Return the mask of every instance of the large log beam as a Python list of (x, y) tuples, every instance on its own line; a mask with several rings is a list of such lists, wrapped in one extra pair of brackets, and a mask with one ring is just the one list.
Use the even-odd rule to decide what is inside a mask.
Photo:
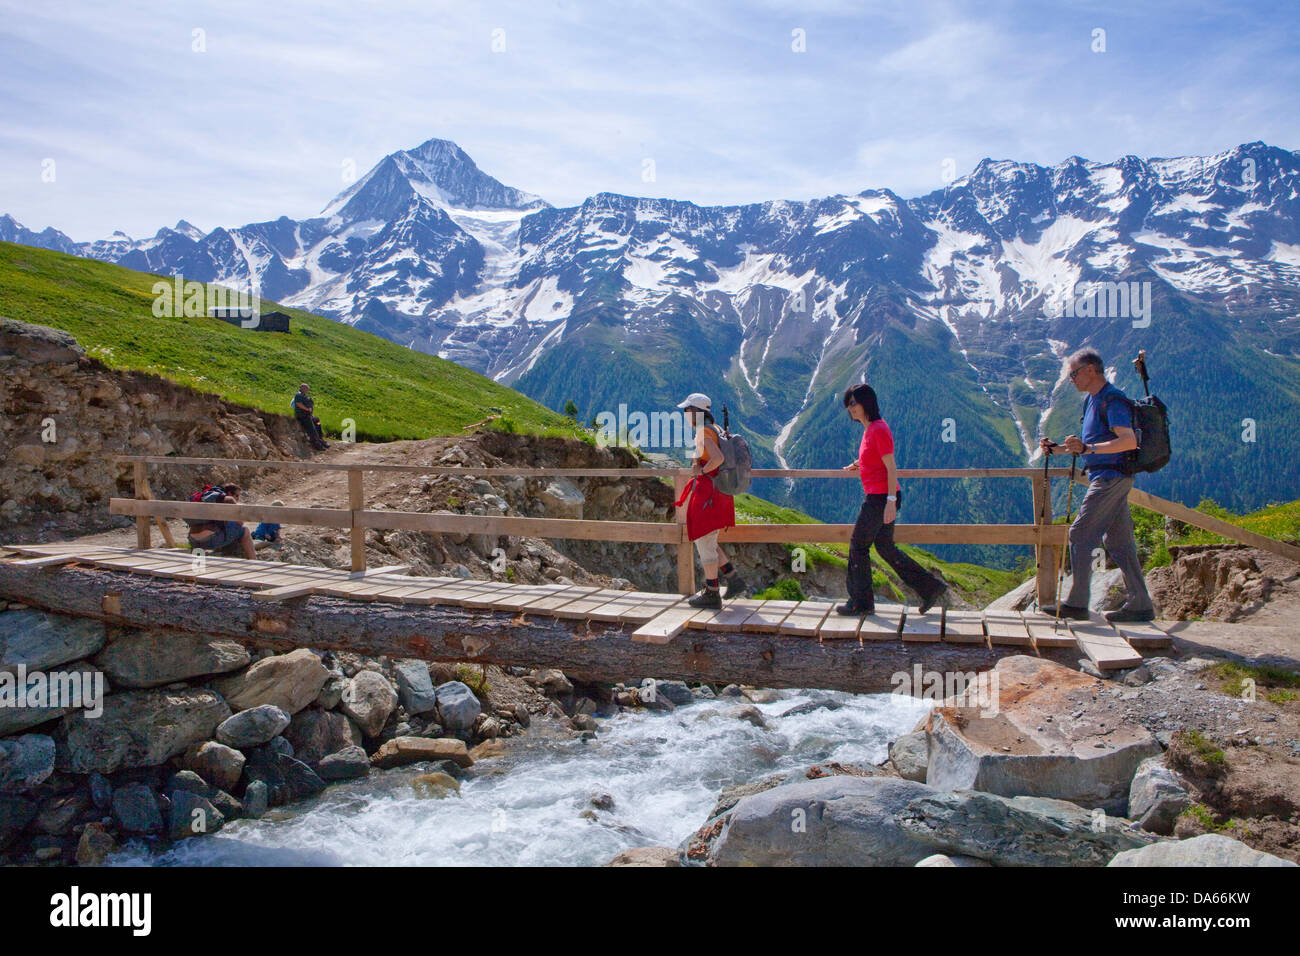
[[(118, 626), (168, 629), (233, 639), (245, 645), (285, 650), (301, 647), (404, 658), (558, 668), (579, 679), (613, 682), (649, 677), (782, 688), (822, 688), (861, 693), (885, 693), (897, 688), (896, 674), (911, 674), (918, 663), (923, 671), (945, 673), (988, 670), (1002, 657), (1027, 652), (1027, 648), (935, 643), (827, 641), (791, 636), (687, 630), (665, 645), (633, 642), (630, 628), (542, 617), (522, 617), (450, 606), (424, 606), (355, 601), (316, 595), (270, 605), (255, 600), (248, 589), (172, 582), (164, 579), (83, 567), (37, 568), (0, 561), (0, 597), (58, 613), (96, 619)], [(1069, 665), (1078, 660), (1077, 649), (1045, 651), (1043, 655)]]

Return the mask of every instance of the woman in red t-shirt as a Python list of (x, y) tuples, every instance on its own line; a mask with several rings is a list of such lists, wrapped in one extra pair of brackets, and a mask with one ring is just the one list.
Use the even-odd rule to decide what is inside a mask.
[(920, 597), (919, 612), (924, 614), (935, 604), (946, 587), (945, 582), (929, 573), (894, 543), (894, 523), (901, 500), (892, 434), (880, 413), (876, 394), (870, 386), (861, 383), (845, 391), (843, 401), (852, 419), (865, 425), (857, 459), (844, 470), (859, 470), (865, 495), (851, 538), (847, 572), (848, 602), (835, 608), (842, 615), (859, 616), (874, 612), (870, 550), (873, 544), (879, 554)]

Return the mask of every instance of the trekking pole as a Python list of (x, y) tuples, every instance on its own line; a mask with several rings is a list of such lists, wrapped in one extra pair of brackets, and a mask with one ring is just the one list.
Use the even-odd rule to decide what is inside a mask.
[[(1062, 601), (1061, 590), (1063, 583), (1064, 570), (1069, 549), (1068, 529), (1066, 544), (1063, 548), (1058, 573), (1058, 578), (1056, 588), (1055, 613), (1054, 630), (1058, 630), (1060, 621), (1060, 609)], [(1077, 454), (1072, 454), (1071, 466), (1067, 491), (1067, 519), (1066, 524), (1067, 530), (1072, 520), (1073, 485), (1075, 480), (1077, 458)]]
[[(1050, 505), (1050, 452), (1045, 451), (1043, 455), (1044, 461), (1044, 477), (1042, 501), (1036, 520), (1040, 526), (1044, 524), (1047, 511)], [(1041, 567), (1041, 561), (1038, 556), (1042, 552), (1036, 549), (1036, 576)], [(1035, 607), (1041, 608), (1041, 603), (1037, 597), (1036, 590), (1034, 603)]]
[(729, 418), (727, 406), (724, 404), (722, 408), (723, 414), (723, 431), (724, 435), (729, 435)]

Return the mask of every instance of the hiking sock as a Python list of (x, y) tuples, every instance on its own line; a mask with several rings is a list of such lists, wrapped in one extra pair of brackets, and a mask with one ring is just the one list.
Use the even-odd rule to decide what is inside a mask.
[(719, 590), (719, 582), (718, 578), (706, 578), (706, 585), (708, 589), (715, 590)]
[(719, 577), (729, 577), (734, 571), (734, 567), (732, 563), (728, 561), (728, 562), (719, 568)]

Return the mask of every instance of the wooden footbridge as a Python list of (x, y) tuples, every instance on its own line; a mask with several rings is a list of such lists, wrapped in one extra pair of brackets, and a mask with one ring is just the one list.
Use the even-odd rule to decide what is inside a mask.
[[(587, 586), (410, 576), (405, 567), (365, 568), (364, 529), (374, 527), (441, 532), (659, 542), (677, 549), (679, 585), (693, 591), (693, 558), (680, 512), (676, 522), (628, 522), (365, 511), (361, 475), (366, 470), (401, 470), (421, 474), (670, 477), (680, 489), (687, 475), (679, 469), (519, 469), (166, 458), (121, 458), (135, 467), (137, 498), (111, 500), (110, 511), (137, 517), (137, 548), (102, 547), (76, 542), (0, 545), (0, 597), (122, 626), (188, 631), (281, 649), (301, 646), (403, 657), (560, 668), (580, 679), (616, 681), (648, 675), (663, 678), (881, 692), (895, 689), (897, 675), (920, 665), (929, 672), (985, 670), (1003, 656), (1029, 653), (1073, 665), (1083, 653), (1103, 670), (1136, 666), (1144, 649), (1167, 646), (1171, 637), (1156, 624), (1111, 626), (1098, 616), (1086, 622), (1058, 622), (1038, 613), (937, 610), (921, 617), (898, 605), (878, 604), (875, 615), (843, 617), (826, 601), (731, 600), (720, 611), (690, 608), (683, 594), (607, 590)], [(333, 509), (154, 501), (149, 495), (145, 466), (155, 463), (247, 468), (300, 467), (348, 471), (350, 509)], [(181, 549), (150, 549), (150, 522), (163, 517), (250, 520), (351, 529), (352, 571), (195, 554)], [(1032, 479), (1038, 522), (1032, 525), (898, 525), (900, 541), (1031, 543), (1039, 550), (1039, 595), (1044, 604), (1054, 599), (1056, 552), (1065, 543), (1065, 526), (1052, 525), (1047, 483), (1054, 474), (1035, 469), (903, 471), (903, 477), (1015, 477)], [(729, 529), (723, 540), (754, 542), (848, 541), (851, 525), (755, 524)], [(839, 470), (759, 470), (760, 477), (853, 477)], [(1241, 536), (1249, 534), (1180, 506), (1144, 497)], [(1272, 549), (1300, 550), (1265, 537)]]

